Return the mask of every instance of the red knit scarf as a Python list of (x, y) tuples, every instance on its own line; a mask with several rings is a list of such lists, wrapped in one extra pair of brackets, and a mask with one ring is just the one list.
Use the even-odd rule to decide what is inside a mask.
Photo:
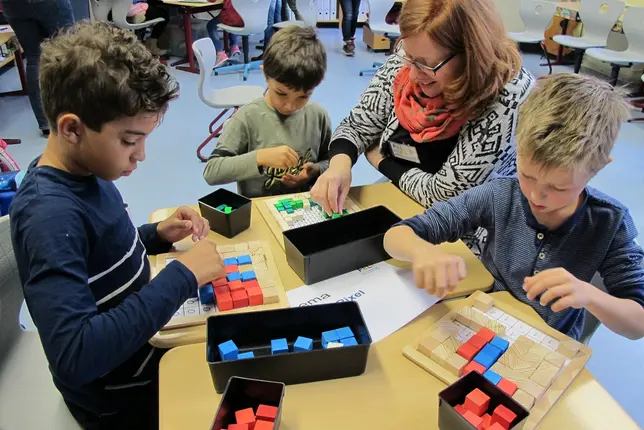
[(404, 65), (395, 77), (393, 84), (394, 102), (395, 112), (400, 124), (408, 131), (415, 142), (420, 143), (443, 140), (458, 134), (463, 124), (468, 120), (464, 117), (455, 119), (450, 110), (444, 107), (444, 100), (442, 95), (432, 98), (427, 97), (422, 91), (418, 83), (410, 79), (411, 65)]

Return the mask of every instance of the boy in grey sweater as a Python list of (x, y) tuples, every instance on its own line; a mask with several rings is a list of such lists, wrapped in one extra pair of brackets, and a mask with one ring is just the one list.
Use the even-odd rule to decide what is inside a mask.
[(313, 28), (289, 27), (278, 32), (271, 40), (264, 54), (263, 68), (268, 88), (265, 96), (246, 105), (226, 121), (216, 147), (206, 165), (203, 175), (209, 185), (218, 185), (237, 181), (239, 193), (247, 197), (256, 197), (308, 191), (318, 176), (328, 168), (327, 150), (331, 135), (330, 119), (326, 111), (318, 104), (309, 100), (314, 90), (324, 78), (326, 67), (326, 53)]

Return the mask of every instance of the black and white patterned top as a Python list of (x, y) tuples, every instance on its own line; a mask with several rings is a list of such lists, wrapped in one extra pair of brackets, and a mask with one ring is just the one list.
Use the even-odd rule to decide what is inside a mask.
[[(508, 176), (516, 171), (516, 158), (514, 140), (519, 106), (527, 97), (534, 85), (535, 79), (529, 72), (522, 68), (514, 79), (508, 83), (494, 103), (479, 116), (470, 120), (462, 127), (454, 148), (434, 175), (411, 165), (397, 180), (397, 187), (427, 208), (435, 201), (444, 201), (495, 176)], [(340, 153), (349, 155), (355, 164), (359, 155), (379, 143), (382, 153), (389, 153), (389, 139), (400, 126), (395, 113), (392, 88), (394, 78), (404, 63), (393, 54), (378, 71), (362, 94), (358, 103), (341, 123), (334, 133), (330, 145), (330, 157)]]
[(590, 187), (585, 188), (586, 199), (572, 217), (554, 231), (550, 231), (537, 221), (520, 189), (518, 178), (499, 178), (467, 191), (446, 202), (439, 202), (423, 213), (400, 223), (413, 229), (418, 236), (431, 243), (454, 242), (467, 232), (478, 227), (484, 228), (488, 231), (487, 241), (480, 259), (494, 278), (493, 291), (508, 291), (517, 299), (531, 306), (550, 326), (575, 339), (581, 336), (585, 318), (585, 309), (570, 309), (555, 313), (549, 306), (541, 306), (538, 300), (529, 300), (523, 288), (524, 279), (546, 269), (563, 268), (580, 280), (589, 283), (597, 271), (602, 277), (608, 294), (623, 299), (630, 299), (644, 306), (644, 251), (635, 241), (637, 231), (627, 208), (612, 198)]

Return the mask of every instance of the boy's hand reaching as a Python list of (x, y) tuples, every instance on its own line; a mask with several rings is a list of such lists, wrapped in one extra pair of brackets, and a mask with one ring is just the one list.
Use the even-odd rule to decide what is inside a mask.
[(186, 206), (182, 206), (175, 211), (171, 216), (157, 225), (157, 234), (164, 240), (171, 243), (175, 243), (187, 237), (192, 234), (192, 240), (196, 242), (205, 238), (208, 234), (210, 229), (209, 222), (194, 210)]
[(427, 244), (429, 246), (423, 246), (414, 251), (411, 258), (413, 272), (417, 287), (426, 290), (431, 294), (435, 295), (440, 298), (443, 298), (447, 292), (453, 291), (460, 281), (464, 279), (467, 274), (466, 265), (463, 259), (458, 256), (449, 255), (436, 246)]
[(546, 306), (554, 300), (559, 299), (551, 305), (551, 309), (555, 312), (559, 312), (568, 308), (583, 308), (587, 306), (590, 301), (590, 293), (595, 287), (578, 279), (563, 268), (550, 269), (545, 270), (533, 276), (525, 278), (523, 287), (529, 300), (534, 300), (541, 294), (539, 301), (542, 306)]
[(282, 145), (274, 148), (265, 148), (257, 150), (257, 165), (281, 169), (289, 169), (298, 165), (299, 156), (296, 151), (286, 145)]
[(225, 275), (225, 269), (220, 255), (217, 251), (217, 246), (213, 241), (206, 239), (198, 242), (190, 249), (176, 259), (184, 265), (193, 273), (199, 286), (203, 285)]
[(295, 187), (309, 183), (309, 182), (320, 174), (320, 168), (315, 164), (311, 162), (306, 162), (302, 167), (301, 171), (296, 175), (288, 173), (283, 176), (281, 180), (287, 187)]

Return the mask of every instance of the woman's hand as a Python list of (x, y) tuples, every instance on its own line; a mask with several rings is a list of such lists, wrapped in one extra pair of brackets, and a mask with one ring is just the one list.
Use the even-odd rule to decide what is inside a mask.
[(352, 165), (351, 158), (344, 154), (338, 154), (331, 158), (329, 168), (317, 180), (315, 185), (311, 190), (311, 196), (314, 201), (322, 206), (323, 210), (328, 214), (341, 213), (351, 185), (351, 169)]
[(368, 161), (374, 168), (378, 169), (380, 163), (384, 158), (381, 153), (378, 145), (376, 145), (365, 153), (365, 156)]

